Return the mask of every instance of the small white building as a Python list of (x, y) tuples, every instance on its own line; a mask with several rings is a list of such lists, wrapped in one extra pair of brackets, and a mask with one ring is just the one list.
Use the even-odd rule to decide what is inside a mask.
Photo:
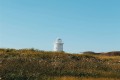
[(64, 42), (63, 44), (62, 39), (58, 38), (57, 38), (54, 44), (54, 51), (59, 51), (57, 52), (62, 51), (63, 51), (63, 46)]

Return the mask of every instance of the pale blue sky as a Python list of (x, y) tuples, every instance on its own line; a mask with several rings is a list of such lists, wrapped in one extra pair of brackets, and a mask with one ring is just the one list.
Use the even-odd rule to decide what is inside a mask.
[(64, 50), (67, 52), (72, 52), (76, 53), (86, 51), (104, 52), (109, 51), (115, 51), (120, 50), (120, 0), (0, 0), (0, 48), (18, 48), (16, 49), (23, 48), (37, 48), (37, 49), (50, 51), (53, 50), (53, 43), (57, 37), (59, 37), (63, 39), (64, 45)]

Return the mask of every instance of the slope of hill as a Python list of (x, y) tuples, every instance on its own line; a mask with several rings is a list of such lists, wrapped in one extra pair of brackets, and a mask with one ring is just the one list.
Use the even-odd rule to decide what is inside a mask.
[[(67, 77), (71, 77), (71, 80), (81, 80), (84, 78), (92, 78), (91, 80), (95, 80), (93, 78), (102, 78), (100, 79), (108, 78), (108, 80), (113, 79), (119, 80), (120, 78), (120, 58), (119, 54), (120, 54), (118, 51), (117, 54), (117, 55), (108, 56), (108, 54), (116, 54), (115, 52), (113, 53), (112, 52), (108, 53), (100, 53), (99, 55), (89, 54), (71, 54), (63, 52), (51, 52), (43, 51), (32, 49), (22, 49), (18, 50), (14, 49), (0, 49), (0, 79), (3, 80), (62, 80), (65, 76)], [(88, 79), (83, 79), (86, 80)], [(68, 80), (67, 78), (66, 80)], [(56, 78), (57, 76), (57, 79)], [(62, 79), (61, 78), (62, 76)]]

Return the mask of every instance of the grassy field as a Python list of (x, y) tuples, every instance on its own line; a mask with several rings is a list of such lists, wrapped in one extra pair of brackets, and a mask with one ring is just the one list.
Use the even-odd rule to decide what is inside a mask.
[(93, 53), (92, 54), (88, 52), (84, 54), (73, 54), (62, 52), (52, 52), (42, 51), (34, 49), (18, 49), (20, 50), (12, 49), (0, 49), (0, 79), (3, 80), (119, 80), (120, 78), (120, 53), (118, 52), (100, 53), (101, 54)]
[(63, 77), (59, 77), (49, 78), (45, 80), (120, 80), (120, 79), (116, 78), (95, 78), (91, 77), (93, 78), (89, 77), (88, 78), (82, 77), (84, 78), (77, 77), (65, 76)]

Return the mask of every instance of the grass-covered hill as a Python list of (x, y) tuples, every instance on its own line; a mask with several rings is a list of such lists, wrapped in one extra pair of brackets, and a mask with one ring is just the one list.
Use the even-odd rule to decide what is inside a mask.
[(115, 80), (120, 79), (120, 53), (119, 51), (115, 52), (102, 53), (86, 52), (82, 54), (73, 54), (62, 52), (52, 52), (42, 51), (34, 49), (18, 49), (20, 50), (12, 49), (0, 49), (0, 80), (92, 80), (96, 79), (101, 80)]

